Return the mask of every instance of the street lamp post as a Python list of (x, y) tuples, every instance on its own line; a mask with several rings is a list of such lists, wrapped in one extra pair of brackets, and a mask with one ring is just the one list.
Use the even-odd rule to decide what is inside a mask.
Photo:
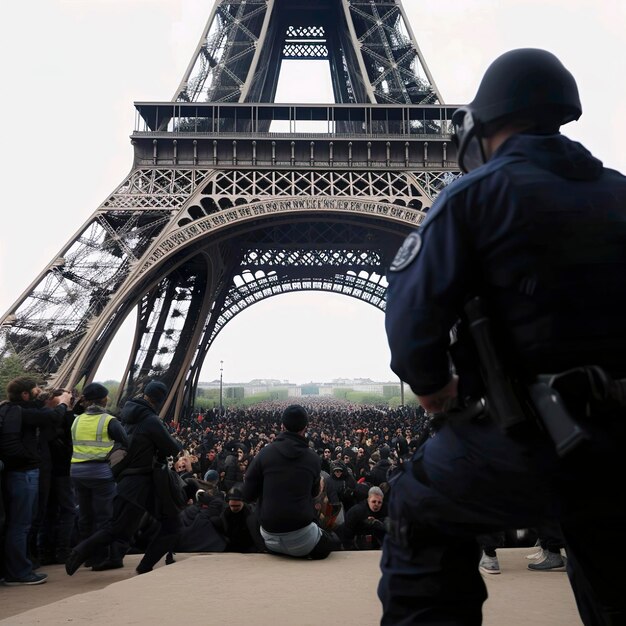
[(404, 391), (404, 383), (401, 379), (400, 381), (401, 400), (401, 405), (403, 408), (405, 404)]
[(220, 417), (223, 413), (223, 362), (221, 359), (220, 364)]

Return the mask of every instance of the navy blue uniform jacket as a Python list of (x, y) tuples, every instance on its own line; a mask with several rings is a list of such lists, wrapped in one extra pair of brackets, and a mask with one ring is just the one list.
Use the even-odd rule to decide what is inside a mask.
[[(538, 373), (555, 373), (578, 365), (600, 365), (618, 377), (626, 375), (626, 323), (626, 177), (605, 167), (582, 146), (559, 134), (546, 136), (517, 134), (507, 139), (488, 163), (449, 185), (438, 197), (418, 232), (421, 243), (414, 236), (398, 272), (390, 270), (386, 326), (392, 357), (391, 367), (416, 393), (423, 395), (437, 391), (450, 380), (451, 370), (449, 355), (450, 331), (461, 316), (465, 302), (475, 295), (483, 296), (494, 319), (500, 351), (521, 376), (529, 378)], [(464, 371), (460, 371), (460, 391), (470, 396), (472, 389), (463, 389)]]

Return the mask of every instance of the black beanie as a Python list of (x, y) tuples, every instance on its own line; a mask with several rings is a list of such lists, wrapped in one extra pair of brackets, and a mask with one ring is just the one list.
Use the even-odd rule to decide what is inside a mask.
[(103, 384), (93, 382), (85, 386), (82, 392), (83, 397), (87, 400), (90, 401), (100, 400), (106, 398), (109, 394), (108, 390)]
[(167, 396), (168, 392), (167, 386), (163, 383), (159, 381), (152, 381), (147, 384), (143, 392), (145, 396), (156, 402), (160, 403), (164, 401)]
[(305, 429), (308, 423), (308, 418), (306, 410), (301, 405), (289, 405), (284, 411), (282, 415), (282, 423), (285, 427), (287, 431), (297, 433)]

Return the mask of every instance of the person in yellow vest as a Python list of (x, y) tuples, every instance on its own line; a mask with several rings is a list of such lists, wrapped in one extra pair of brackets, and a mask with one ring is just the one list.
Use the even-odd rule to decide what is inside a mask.
[[(116, 484), (107, 458), (116, 443), (126, 448), (128, 443), (126, 433), (120, 421), (115, 417), (107, 413), (108, 391), (106, 387), (98, 383), (90, 383), (83, 390), (81, 404), (87, 407), (84, 412), (76, 417), (71, 428), (73, 447), (71, 463), (71, 476), (79, 508), (78, 527), (81, 541), (87, 538), (107, 524), (113, 516), (113, 501), (116, 494)], [(94, 571), (123, 567), (122, 555), (116, 554), (104, 550), (98, 554), (95, 554), (90, 562)]]

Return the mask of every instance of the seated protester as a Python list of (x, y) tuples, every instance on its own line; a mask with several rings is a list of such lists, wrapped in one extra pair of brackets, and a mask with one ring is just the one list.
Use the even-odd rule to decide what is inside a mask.
[(220, 479), (218, 471), (214, 469), (209, 469), (204, 475), (203, 479), (204, 483), (208, 483), (208, 486), (212, 487), (216, 492), (218, 491), (222, 493), (219, 489), (219, 479)]
[(386, 446), (382, 446), (377, 453), (373, 453), (370, 460), (378, 461), (372, 467), (369, 473), (367, 473), (365, 477), (367, 482), (374, 486), (378, 486), (382, 483), (388, 481), (388, 474), (392, 466), (390, 459), (390, 449)]
[(351, 453), (345, 452), (344, 452), (343, 456), (343, 460), (344, 464), (346, 467), (352, 474), (354, 477), (355, 467), (353, 457)]
[(345, 512), (355, 505), (358, 500), (357, 495), (357, 484), (354, 477), (342, 461), (333, 461), (331, 468), (331, 473), (329, 477), (329, 482), (332, 488), (337, 494)]
[(183, 480), (187, 478), (195, 478), (193, 471), (192, 466), (192, 461), (190, 456), (181, 456), (174, 464), (174, 469), (177, 473)]
[(235, 441), (230, 441), (224, 446), (227, 453), (224, 463), (224, 474), (222, 486), (225, 491), (229, 491), (234, 486), (243, 481), (243, 475), (239, 466), (239, 462), (245, 455), (246, 451), (242, 443)]
[(357, 454), (355, 464), (355, 477), (357, 481), (362, 478), (364, 478), (369, 471), (370, 467), (368, 462), (368, 458), (363, 447), (358, 447)]
[(196, 503), (186, 508), (181, 514), (182, 529), (176, 547), (176, 552), (224, 552), (227, 547), (227, 543), (222, 534), (216, 527), (213, 521), (218, 520), (226, 507), (223, 495), (216, 487), (208, 487), (197, 492)]
[(327, 558), (335, 543), (316, 523), (317, 518), (313, 498), (319, 494), (320, 486), (321, 460), (308, 445), (305, 435), (308, 423), (307, 411), (299, 405), (291, 405), (285, 409), (282, 415), (282, 431), (273, 442), (263, 448), (254, 458), (246, 474), (243, 491), (244, 498), (250, 502), (258, 500), (257, 514), (261, 524), (261, 534), (268, 551), (296, 557), (307, 557), (315, 559)]
[(379, 487), (374, 486), (369, 489), (367, 500), (356, 505), (346, 513), (345, 523), (342, 532), (344, 549), (380, 549), (386, 532), (384, 522), (383, 501), (384, 497), (383, 492)]
[(332, 452), (329, 447), (325, 447), (321, 455), (321, 460), (322, 464), (321, 467), (322, 471), (328, 473), (326, 474), (331, 474)]
[(218, 458), (216, 449), (212, 446), (209, 450), (200, 457), (201, 472), (204, 476), (209, 470), (215, 470), (218, 474), (223, 470), (221, 461)]
[(266, 548), (260, 533), (260, 525), (252, 507), (244, 502), (242, 490), (236, 486), (229, 490), (226, 496), (227, 506), (218, 517), (211, 518), (213, 525), (226, 541), (226, 551), (241, 553), (265, 552)]
[(344, 523), (344, 514), (342, 505), (336, 492), (333, 484), (328, 473), (322, 470), (320, 478), (320, 492), (314, 499), (314, 504), (317, 514), (317, 522), (320, 528), (329, 532), (333, 532)]

